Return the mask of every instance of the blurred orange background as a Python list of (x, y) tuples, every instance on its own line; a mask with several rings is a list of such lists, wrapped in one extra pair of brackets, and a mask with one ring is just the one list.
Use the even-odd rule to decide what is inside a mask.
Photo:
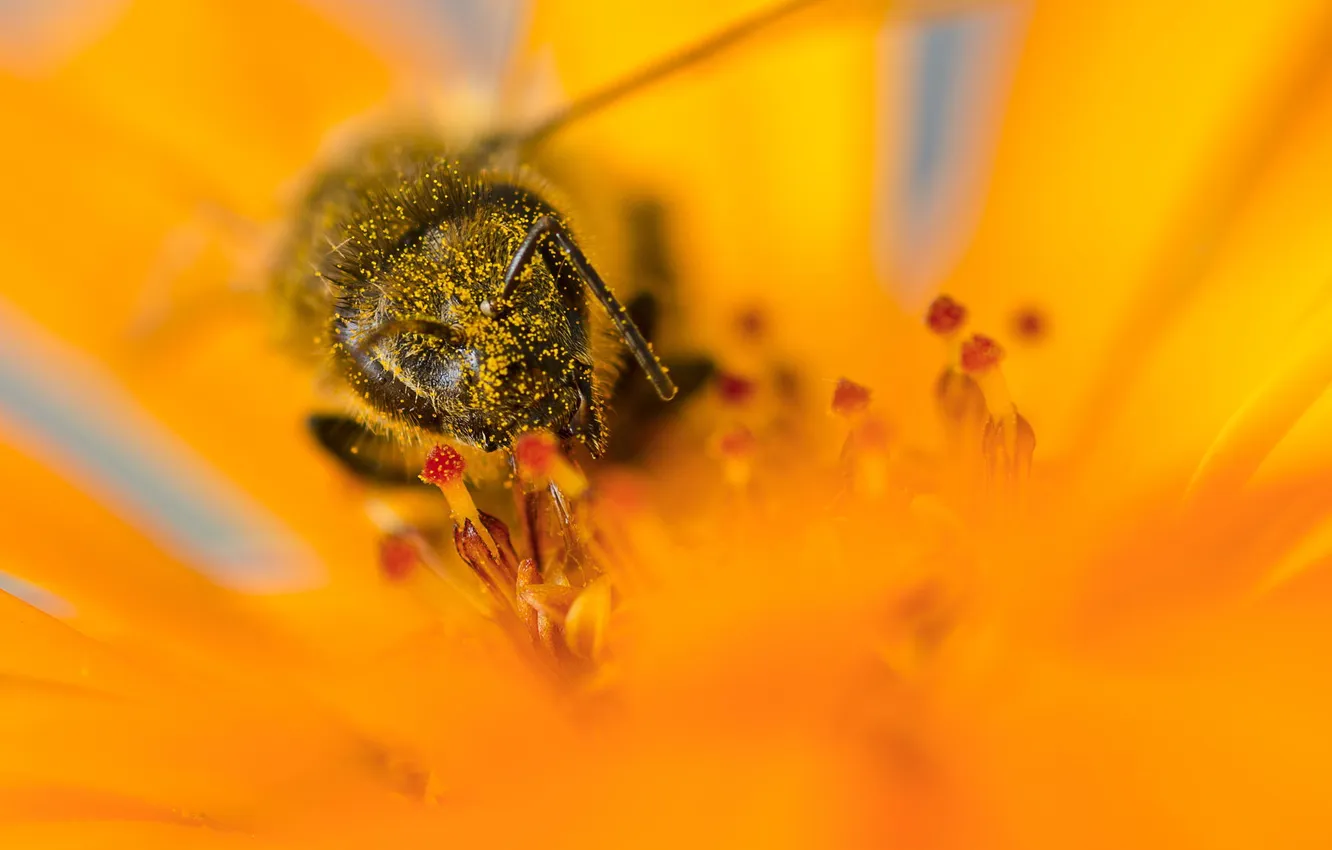
[[(1324, 0), (1212, 3), (1135, 0), (927, 3), (825, 0), (559, 134), (537, 164), (562, 179), (593, 254), (621, 263), (620, 202), (638, 194), (664, 202), (680, 281), (675, 339), (743, 372), (757, 356), (734, 332), (737, 315), (759, 308), (768, 328), (761, 357), (794, 365), (808, 391), (798, 416), (811, 435), (790, 467), (757, 472), (750, 503), (728, 490), (710, 461), (663, 452), (634, 479), (651, 509), (622, 514), (656, 583), (634, 598), (610, 683), (571, 692), (535, 678), (479, 620), (431, 590), (388, 585), (374, 567), (379, 533), (365, 514), (365, 493), (311, 446), (301, 423), (320, 398), (311, 376), (274, 347), (262, 295), (264, 256), (301, 180), (350, 130), (411, 112), (470, 129), (530, 121), (769, 4), (772, 0), (683, 0), (669, 4), (196, 0), (0, 2), (0, 143), (6, 188), (0, 210), (0, 468), (0, 835), (7, 846), (511, 846), (998, 847), (1328, 847), (1332, 837), (1323, 799), (1332, 760), (1328, 565), (1332, 556), (1332, 212), (1332, 10)], [(968, 305), (974, 325), (1005, 343), (1008, 389), (1038, 437), (1031, 510), (1004, 527), (961, 512), (907, 523), (868, 501), (830, 519), (809, 506), (834, 500), (825, 470), (843, 437), (826, 406), (839, 375), (869, 386), (901, 442), (935, 458), (942, 444), (931, 392), (945, 358), (919, 318), (940, 291)], [(944, 646), (919, 650), (907, 602), (922, 575), (960, 597)], [(1022, 314), (1040, 318), (1040, 335), (1015, 331)]]

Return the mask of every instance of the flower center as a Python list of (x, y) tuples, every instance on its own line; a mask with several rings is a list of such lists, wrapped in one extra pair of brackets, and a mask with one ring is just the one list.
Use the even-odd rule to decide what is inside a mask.
[[(968, 332), (968, 310), (950, 297), (940, 295), (925, 313), (925, 327), (944, 343), (943, 364), (935, 385), (935, 401), (942, 429), (941, 449), (909, 445), (875, 405), (871, 388), (842, 377), (832, 390), (828, 405), (842, 435), (836, 463), (811, 472), (800, 466), (817, 457), (820, 435), (803, 432), (787, 416), (797, 397), (785, 372), (771, 369), (772, 385), (752, 363), (747, 376), (721, 371), (715, 381), (716, 391), (701, 409), (711, 416), (710, 454), (730, 497), (708, 502), (720, 541), (740, 513), (790, 509), (794, 529), (827, 518), (863, 517), (863, 527), (847, 526), (854, 534), (884, 524), (908, 549), (922, 541), (952, 535), (997, 502), (1011, 508), (1030, 472), (1035, 443), (1034, 431), (1012, 401), (1002, 374), (1004, 348), (992, 337)], [(607, 659), (612, 614), (634, 594), (626, 582), (635, 561), (653, 561), (629, 545), (619, 523), (634, 521), (620, 490), (589, 481), (552, 434), (532, 431), (515, 442), (509, 483), (515, 507), (508, 522), (479, 510), (465, 481), (466, 463), (457, 450), (443, 444), (430, 450), (421, 479), (440, 488), (452, 514), (454, 550), (482, 588), (489, 614), (522, 648), (561, 670), (594, 670)], [(945, 585), (924, 566), (917, 573), (899, 599), (897, 618), (916, 623), (935, 640), (946, 630)], [(422, 532), (397, 528), (382, 543), (381, 564), (386, 578), (400, 580), (422, 565), (439, 564), (445, 557)], [(680, 463), (679, 477), (700, 476), (704, 468)], [(707, 483), (685, 484), (701, 495)], [(657, 517), (672, 528), (678, 517)]]

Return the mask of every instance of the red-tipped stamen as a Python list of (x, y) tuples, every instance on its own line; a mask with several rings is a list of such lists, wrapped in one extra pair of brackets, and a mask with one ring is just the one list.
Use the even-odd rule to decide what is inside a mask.
[(465, 461), (459, 452), (450, 446), (444, 445), (436, 445), (429, 450), (423, 470), (420, 476), (422, 481), (442, 487), (461, 479), (466, 469)]
[(842, 453), (843, 461), (847, 466), (854, 491), (861, 495), (877, 499), (887, 491), (889, 475), (889, 454), (893, 431), (881, 418), (870, 416), (857, 424), (849, 434)]
[(968, 315), (965, 307), (946, 295), (939, 295), (930, 305), (926, 314), (926, 324), (931, 331), (941, 336), (948, 336), (961, 330), (965, 323)]
[(465, 461), (459, 452), (451, 446), (441, 444), (430, 448), (420, 479), (424, 482), (437, 485), (445, 497), (457, 526), (461, 526), (469, 519), (493, 552), (497, 552), (495, 542), (480, 519), (480, 514), (464, 482)]
[(389, 535), (382, 538), (379, 545), (379, 561), (381, 572), (387, 580), (394, 582), (403, 581), (424, 564), (418, 545), (418, 538), (412, 533), (399, 533)]
[(555, 438), (547, 432), (530, 432), (519, 437), (514, 446), (514, 455), (520, 475), (527, 481), (536, 483), (551, 481), (569, 498), (579, 497), (587, 490), (588, 480), (562, 453)]
[(740, 406), (750, 401), (756, 393), (758, 387), (754, 381), (739, 375), (723, 372), (717, 376), (716, 383), (718, 394), (722, 402), (727, 405)]
[(974, 335), (961, 345), (961, 366), (976, 382), (984, 395), (989, 414), (982, 441), (983, 452), (990, 461), (992, 471), (1009, 478), (1025, 477), (1029, 470), (1035, 443), (1034, 432), (1030, 425), (1018, 412), (1011, 399), (999, 364), (1004, 356), (1004, 351), (993, 339), (980, 335)]
[(947, 353), (947, 369), (957, 369), (961, 355), (961, 344), (968, 319), (968, 311), (963, 305), (946, 295), (940, 295), (933, 300), (926, 313), (925, 323), (929, 330), (944, 341)]
[(741, 486), (748, 482), (752, 469), (752, 460), (757, 447), (757, 440), (749, 429), (742, 426), (738, 426), (718, 437), (717, 448), (722, 460), (725, 477), (732, 485)]
[(753, 454), (756, 445), (756, 441), (753, 435), (748, 429), (740, 426), (722, 435), (718, 444), (721, 453), (725, 458), (742, 459), (747, 458)]
[(514, 456), (520, 470), (535, 477), (545, 477), (549, 475), (559, 451), (554, 439), (550, 435), (543, 432), (532, 432), (523, 435), (515, 443)]
[(963, 370), (973, 374), (988, 370), (998, 365), (1004, 357), (1005, 353), (1001, 346), (991, 338), (976, 333), (962, 344), (960, 364)]
[(834, 414), (846, 418), (854, 417), (864, 413), (868, 409), (871, 398), (871, 391), (866, 387), (845, 378), (840, 378), (834, 390), (830, 408)]
[(991, 338), (977, 334), (972, 336), (961, 345), (960, 364), (963, 371), (974, 379), (984, 394), (987, 407), (992, 418), (999, 419), (1010, 416), (1015, 412), (999, 365), (1005, 354), (1001, 346)]

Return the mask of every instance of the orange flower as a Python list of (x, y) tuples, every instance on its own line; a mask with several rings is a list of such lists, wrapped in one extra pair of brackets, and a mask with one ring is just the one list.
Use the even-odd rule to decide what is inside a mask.
[[(628, 10), (589, 0), (539, 3), (504, 88), (465, 38), (440, 51), (425, 18), (370, 14), (357, 4), (139, 1), (54, 16), (35, 3), (22, 37), (0, 40), (8, 190), (1, 213), (0, 460), (8, 495), (1, 526), (0, 843), (14, 847), (743, 846), (802, 847), (1324, 847), (1332, 836), (1321, 793), (1329, 778), (1328, 571), (1332, 530), (1332, 333), (1328, 142), (1332, 140), (1332, 19), (1321, 1), (983, 4), (956, 18), (891, 18), (876, 3), (829, 0), (554, 137), (540, 162), (567, 192), (596, 258), (626, 266), (626, 205), (656, 200), (680, 291), (662, 347), (707, 352), (721, 367), (715, 384), (678, 405), (638, 466), (577, 468), (538, 435), (521, 452), (519, 488), (555, 482), (575, 497), (572, 524), (534, 531), (559, 537), (562, 576), (499, 526), (469, 532), (498, 495), (447, 476), (448, 495), (367, 493), (314, 450), (297, 425), (319, 401), (311, 376), (268, 344), (269, 325), (229, 280), (261, 277), (264, 233), (283, 212), (282, 188), (318, 158), (321, 143), (345, 121), (433, 102), (447, 73), (484, 96), (500, 88), (577, 97), (764, 5), (764, 0), (659, 4)], [(452, 506), (465, 565), (435, 533)]]

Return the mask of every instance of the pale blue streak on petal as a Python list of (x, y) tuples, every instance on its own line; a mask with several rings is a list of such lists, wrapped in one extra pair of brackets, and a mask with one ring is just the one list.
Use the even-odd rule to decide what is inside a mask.
[(307, 547), (190, 450), (188, 446), (149, 417), (106, 371), (82, 357), (0, 304), (0, 418), (6, 425), (0, 437), (30, 450), (170, 552), (220, 582), (252, 590), (278, 590), (306, 584), (318, 574)]
[(0, 592), (9, 594), (53, 616), (65, 618), (74, 615), (73, 606), (66, 600), (44, 589), (4, 572), (0, 572)]
[(994, 132), (997, 108), (1006, 87), (1008, 55), (1023, 17), (1023, 4), (997, 4), (978, 10), (916, 22), (896, 38), (885, 39), (884, 91), (905, 93), (903, 121), (883, 121), (884, 128), (904, 126), (899, 146), (886, 136), (884, 152), (897, 160), (883, 160), (878, 241), (894, 264), (885, 270), (902, 300), (919, 306), (955, 262), (974, 223)]
[(966, 19), (958, 18), (927, 24), (919, 36), (915, 69), (914, 113), (908, 124), (911, 132), (905, 201), (909, 209), (919, 209), (930, 202), (949, 164), (950, 146), (956, 141), (951, 136), (955, 105), (960, 98), (965, 80), (961, 67), (967, 62), (968, 26)]

